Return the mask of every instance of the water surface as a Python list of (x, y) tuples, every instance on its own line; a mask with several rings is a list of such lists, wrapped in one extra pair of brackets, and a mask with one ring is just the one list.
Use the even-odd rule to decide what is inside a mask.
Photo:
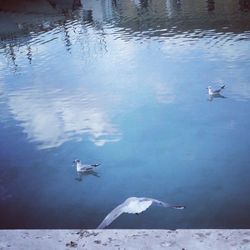
[[(181, 211), (152, 207), (140, 216), (122, 215), (109, 228), (250, 228), (250, 191), (249, 187), (250, 111), (250, 17), (248, 1), (226, 1), (123, 0), (84, 0), (18, 1), (12, 0), (0, 5), (0, 202), (0, 228), (96, 228), (109, 211), (130, 196), (145, 196), (188, 206), (186, 210)], [(76, 157), (87, 163), (101, 163), (96, 175), (83, 176), (80, 181), (71, 163)], [(222, 84), (227, 84), (222, 98), (208, 99), (206, 86), (218, 87)]]

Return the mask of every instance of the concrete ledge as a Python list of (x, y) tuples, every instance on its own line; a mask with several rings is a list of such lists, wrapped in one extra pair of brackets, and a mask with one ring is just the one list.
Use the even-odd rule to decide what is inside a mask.
[(115, 249), (149, 249), (194, 250), (207, 250), (216, 249), (221, 250), (250, 249), (250, 230), (178, 230), (174, 231), (170, 230), (0, 230), (0, 249), (22, 250), (65, 249), (106, 249), (110, 250)]

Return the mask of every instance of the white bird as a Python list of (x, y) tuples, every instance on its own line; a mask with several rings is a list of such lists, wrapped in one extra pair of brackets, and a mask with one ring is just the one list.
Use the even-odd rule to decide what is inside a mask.
[(217, 90), (213, 90), (211, 86), (208, 86), (207, 90), (208, 88), (208, 94), (209, 96), (213, 96), (220, 95), (220, 93), (225, 87), (225, 85), (222, 86), (218, 89)]
[(98, 229), (103, 229), (107, 227), (109, 225), (118, 217), (123, 213), (127, 213), (138, 214), (144, 211), (148, 208), (153, 204), (154, 205), (162, 206), (168, 208), (180, 209), (184, 209), (186, 207), (184, 206), (174, 205), (163, 202), (155, 199), (143, 197), (131, 197), (127, 199), (121, 204), (115, 208), (108, 214), (97, 228)]
[(101, 164), (82, 164), (80, 160), (77, 159), (73, 161), (74, 166), (76, 166), (76, 169), (78, 173), (82, 173), (94, 171), (96, 167), (100, 165)]

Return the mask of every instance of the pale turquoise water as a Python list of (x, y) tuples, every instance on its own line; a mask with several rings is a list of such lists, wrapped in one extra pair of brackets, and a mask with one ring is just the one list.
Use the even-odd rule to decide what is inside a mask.
[[(67, 0), (47, 1), (43, 0), (27, 4), (12, 0), (13, 4), (1, 5), (0, 20), (0, 216), (0, 228), (95, 228), (110, 210), (130, 196), (146, 196), (188, 206), (185, 211), (177, 211), (156, 207), (152, 207), (140, 216), (122, 215), (109, 228), (250, 228), (250, 191), (249, 187), (250, 171), (250, 115), (250, 17), (248, 1), (208, 1), (138, 1), (134, 0), (114, 1), (73, 1)], [(83, 176), (82, 181), (76, 180), (77, 174), (71, 164), (76, 157), (87, 163), (101, 162), (96, 175)], [(217, 98), (209, 102), (206, 87), (210, 84), (215, 88), (222, 84), (227, 84), (223, 94), (227, 98)]]

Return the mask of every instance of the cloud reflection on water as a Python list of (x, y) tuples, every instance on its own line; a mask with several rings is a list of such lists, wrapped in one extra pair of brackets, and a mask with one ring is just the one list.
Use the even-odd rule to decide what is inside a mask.
[(76, 140), (82, 140), (85, 135), (97, 146), (102, 146), (109, 142), (115, 142), (121, 140), (121, 135), (118, 129), (110, 120), (108, 116), (102, 108), (96, 101), (96, 97), (92, 96), (82, 89), (70, 94), (66, 94), (60, 90), (47, 92), (47, 91), (36, 89), (28, 89), (24, 90), (18, 90), (11, 93), (8, 104), (10, 111), (16, 120), (19, 121), (24, 130), (27, 135), (29, 140), (38, 143), (40, 149), (51, 148), (59, 146), (65, 142), (73, 139)]

